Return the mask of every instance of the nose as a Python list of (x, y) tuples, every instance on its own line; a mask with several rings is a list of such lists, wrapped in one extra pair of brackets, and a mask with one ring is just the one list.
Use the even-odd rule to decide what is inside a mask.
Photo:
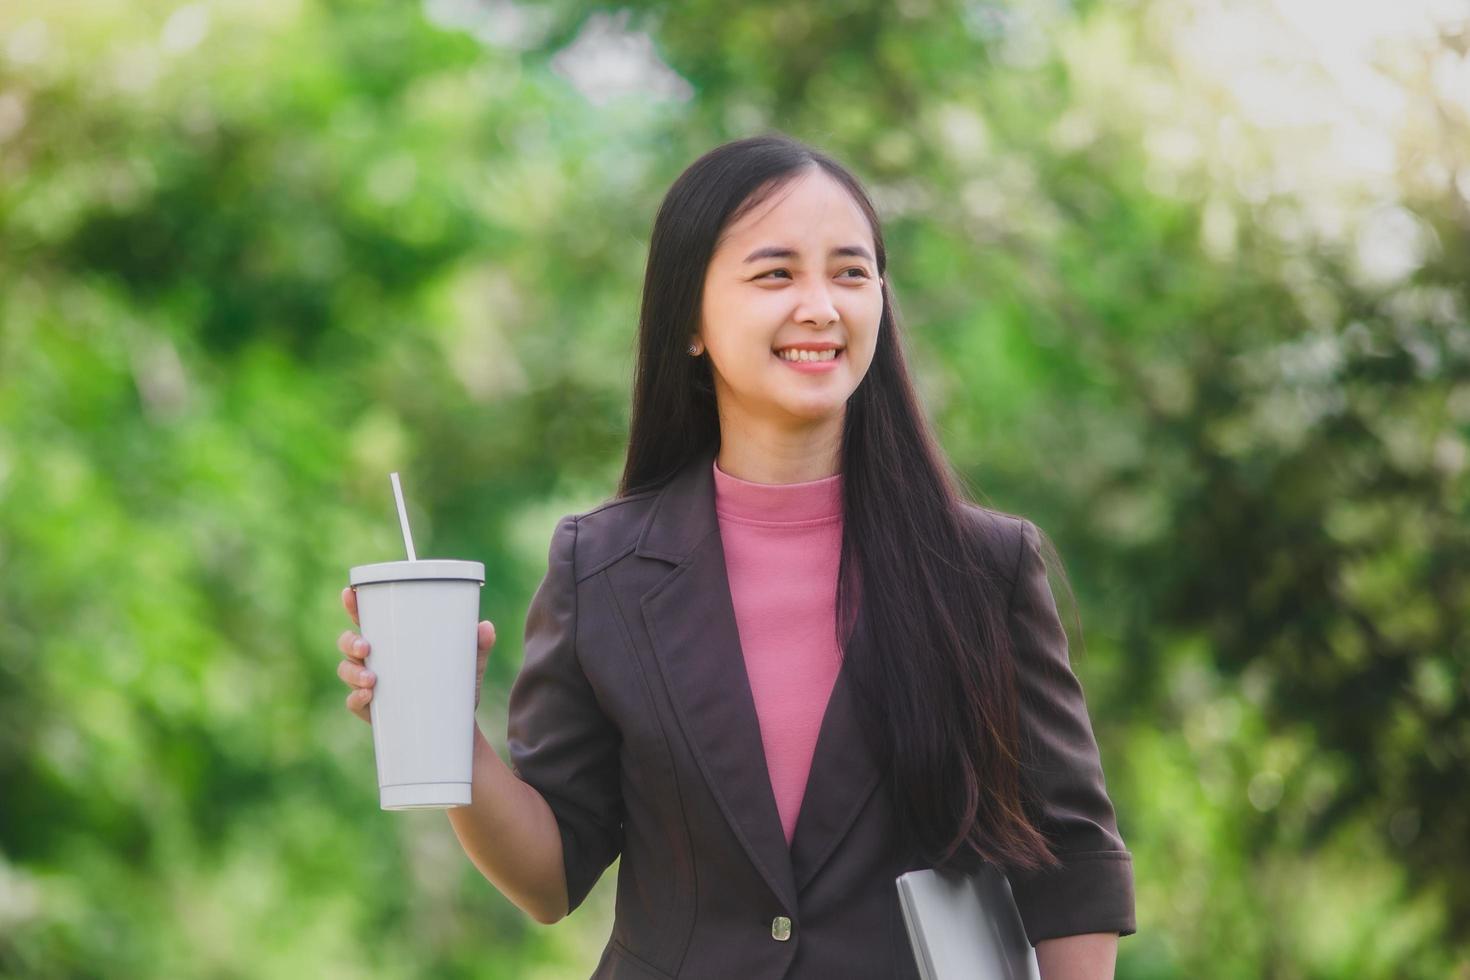
[(809, 323), (819, 327), (824, 327), (840, 318), (831, 297), (827, 284), (819, 279), (800, 292), (798, 305), (793, 312), (794, 321), (800, 323)]

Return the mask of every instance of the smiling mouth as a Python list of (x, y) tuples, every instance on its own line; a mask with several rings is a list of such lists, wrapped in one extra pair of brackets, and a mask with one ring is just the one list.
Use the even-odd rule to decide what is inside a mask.
[[(842, 357), (845, 352), (845, 348), (838, 348), (833, 352), (832, 348), (827, 351), (812, 352), (823, 356), (803, 357), (784, 357), (781, 352), (772, 351), (773, 355), (778, 359), (788, 363), (801, 364), (813, 364), (830, 363)], [(833, 356), (825, 356), (831, 351)]]

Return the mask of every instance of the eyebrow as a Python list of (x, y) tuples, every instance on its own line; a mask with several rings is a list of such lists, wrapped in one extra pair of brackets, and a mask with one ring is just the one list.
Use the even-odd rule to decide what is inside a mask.
[[(748, 255), (743, 262), (747, 264), (761, 259), (772, 258), (779, 258), (788, 259), (797, 257), (798, 253), (789, 247), (783, 246), (767, 246), (757, 249)], [(867, 249), (860, 245), (837, 246), (830, 251), (829, 256), (853, 256), (866, 258), (870, 261), (874, 261), (873, 257)]]

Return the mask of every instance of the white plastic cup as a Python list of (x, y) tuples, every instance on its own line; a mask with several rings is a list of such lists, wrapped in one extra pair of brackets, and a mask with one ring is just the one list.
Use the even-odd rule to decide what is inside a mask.
[(480, 592), (484, 582), (484, 563), (449, 559), (422, 559), (355, 566), (350, 569), (350, 585), (355, 589), (361, 634), (371, 647), (365, 664), (377, 675), (369, 710), (383, 810), (440, 809), (471, 804), (474, 729), (475, 675)]

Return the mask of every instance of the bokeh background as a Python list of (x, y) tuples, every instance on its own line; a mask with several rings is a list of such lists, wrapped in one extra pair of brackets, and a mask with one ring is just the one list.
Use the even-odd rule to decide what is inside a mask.
[(616, 865), (580, 911), (552, 928), (534, 924), (477, 874), (441, 813), (380, 812), (369, 729), (347, 712), (335, 670), (348, 566), (403, 557), (387, 473), (401, 471), (420, 554), (484, 560), (483, 614), (499, 627), (480, 723), (504, 754), (504, 701), (556, 518), (607, 499), (621, 470), (642, 269), (654, 210), (677, 172), (717, 142), (774, 128), (810, 141), (850, 164), (870, 186), (884, 216), (892, 280), (927, 406), (956, 467), (988, 503), (1033, 518), (1056, 541), (1077, 599), (1058, 589), (1137, 880), (1138, 934), (1120, 941), (1119, 978), (1470, 978), (1470, 289), (1470, 8), (1431, 0), (851, 0), (825, 3), (215, 0), (192, 2), (0, 4), (0, 975), (20, 977), (587, 977), (609, 932)]

